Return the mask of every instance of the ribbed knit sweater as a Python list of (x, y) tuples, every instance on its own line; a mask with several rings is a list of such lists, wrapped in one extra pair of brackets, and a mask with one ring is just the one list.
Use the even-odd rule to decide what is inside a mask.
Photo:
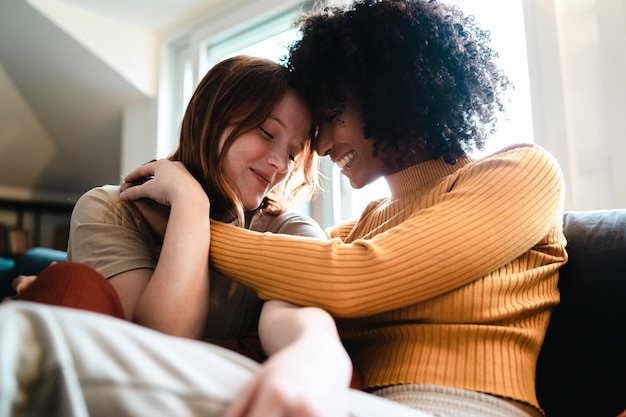
[(567, 259), (562, 228), (563, 185), (560, 169), (553, 157), (537, 145), (519, 145), (480, 160), (463, 157), (453, 166), (440, 159), (419, 164), (386, 177), (392, 196), (370, 204), (359, 219), (327, 230), (330, 241), (257, 233), (213, 222), (210, 255), (214, 267), (256, 290), (262, 298), (286, 300), (297, 304), (321, 306), (336, 315), (341, 336), (363, 379), (365, 389), (401, 384), (433, 384), (477, 391), (519, 401), (540, 409), (535, 395), (535, 374), (536, 362), (552, 310), (559, 300), (557, 284), (559, 268)]

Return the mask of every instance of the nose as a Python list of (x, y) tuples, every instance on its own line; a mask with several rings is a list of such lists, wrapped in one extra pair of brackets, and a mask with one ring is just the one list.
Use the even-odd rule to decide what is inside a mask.
[(283, 149), (279, 149), (279, 147), (274, 147), (269, 156), (269, 162), (271, 166), (275, 169), (278, 174), (286, 174), (289, 169), (290, 159), (288, 150)]
[(320, 128), (317, 135), (315, 149), (319, 156), (325, 156), (329, 154), (333, 148), (334, 144), (330, 134)]

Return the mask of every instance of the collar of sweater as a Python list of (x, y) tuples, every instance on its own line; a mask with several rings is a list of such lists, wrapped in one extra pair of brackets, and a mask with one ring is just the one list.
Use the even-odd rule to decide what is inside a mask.
[(386, 177), (385, 178), (388, 184), (392, 197), (399, 196), (406, 193), (410, 193), (449, 175), (474, 162), (475, 161), (472, 157), (458, 158), (456, 164), (452, 165), (444, 161), (442, 156), (440, 159), (431, 160), (412, 166)]

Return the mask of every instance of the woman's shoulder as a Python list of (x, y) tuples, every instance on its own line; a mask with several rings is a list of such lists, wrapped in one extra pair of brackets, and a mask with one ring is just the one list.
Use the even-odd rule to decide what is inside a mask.
[(517, 143), (515, 144), (509, 145), (485, 157), (484, 159), (496, 158), (511, 157), (542, 159), (547, 159), (556, 162), (554, 158), (546, 149), (539, 145), (534, 143)]
[(105, 185), (96, 187), (89, 190), (82, 195), (77, 202), (77, 203), (102, 202), (113, 202), (119, 200), (120, 191), (120, 187), (115, 185)]
[(73, 212), (73, 216), (92, 216), (100, 213), (104, 211), (109, 211), (115, 205), (117, 201), (120, 201), (119, 196), (120, 190), (119, 186), (111, 185), (105, 185), (90, 189), (81, 196), (76, 203)]
[(542, 146), (532, 143), (520, 143), (505, 147), (483, 158), (476, 161), (476, 166), (493, 165), (504, 167), (509, 166), (514, 163), (518, 170), (533, 170), (537, 171), (544, 170), (552, 172), (553, 174), (560, 175), (560, 167), (558, 162), (554, 156)]
[(255, 214), (251, 219), (249, 229), (260, 232), (268, 232), (301, 236), (321, 238), (325, 238), (324, 232), (319, 224), (312, 218), (304, 214), (294, 211), (286, 211), (277, 215), (263, 214), (265, 215)]
[[(498, 194), (503, 200), (515, 198), (521, 201), (523, 195), (530, 201), (538, 201), (544, 196), (546, 201), (558, 201), (563, 193), (564, 183), (561, 169), (556, 159), (544, 148), (536, 144), (517, 144), (501, 149), (501, 150), (467, 165), (460, 170), (457, 179), (467, 188), (472, 188), (472, 195), (477, 195), (479, 189), (493, 199)], [(496, 194), (494, 190), (502, 190)], [(501, 204), (505, 204), (504, 200)]]

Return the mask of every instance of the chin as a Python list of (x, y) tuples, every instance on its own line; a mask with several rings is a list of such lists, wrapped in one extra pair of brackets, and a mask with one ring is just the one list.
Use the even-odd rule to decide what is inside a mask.
[(350, 179), (350, 184), (353, 189), (359, 189), (363, 188), (366, 184), (361, 183), (354, 180)]
[(253, 211), (259, 208), (261, 205), (263, 201), (262, 199), (260, 200), (259, 200), (244, 202), (243, 206), (245, 211)]
[(369, 176), (367, 177), (355, 178), (349, 177), (350, 184), (352, 188), (356, 189), (360, 189), (374, 182), (380, 178), (382, 176), (375, 176), (373, 177)]

